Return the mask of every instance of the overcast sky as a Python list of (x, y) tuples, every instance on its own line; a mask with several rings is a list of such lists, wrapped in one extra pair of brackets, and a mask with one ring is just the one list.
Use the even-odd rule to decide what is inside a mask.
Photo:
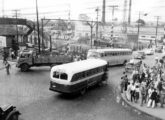
[[(102, 0), (38, 0), (39, 14), (40, 19), (44, 17), (49, 18), (60, 18), (67, 19), (68, 17), (69, 9), (71, 14), (71, 19), (78, 19), (78, 15), (82, 13), (84, 13), (90, 16), (91, 20), (96, 20), (96, 15), (95, 8), (98, 6), (100, 8), (99, 19), (101, 19), (102, 4)], [(138, 14), (140, 10), (142, 14), (143, 13), (148, 13), (148, 16), (144, 17), (141, 15), (142, 18), (147, 21), (149, 21), (147, 20), (153, 21), (157, 20), (153, 17), (156, 16), (161, 16), (161, 21), (165, 20), (165, 12), (164, 14), (165, 8), (165, 0), (132, 0), (132, 21), (134, 21), (138, 19)], [(36, 12), (35, 7), (36, 3), (35, 5), (36, 0), (0, 0), (1, 10), (0, 8), (0, 13), (1, 17), (4, 13), (5, 16), (12, 17), (14, 14), (14, 9), (18, 9), (19, 17), (21, 17), (34, 20), (36, 18), (35, 13)], [(111, 14), (111, 9), (107, 6), (112, 5), (119, 5), (118, 10), (115, 11), (115, 17), (120, 21), (122, 21), (123, 16), (123, 12), (124, 0), (106, 0), (106, 12), (107, 12), (106, 16), (106, 20), (110, 22)]]

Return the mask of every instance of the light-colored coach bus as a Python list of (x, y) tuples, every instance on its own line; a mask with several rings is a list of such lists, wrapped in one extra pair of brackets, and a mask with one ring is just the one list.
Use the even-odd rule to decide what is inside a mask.
[(79, 93), (83, 94), (86, 92), (87, 88), (96, 84), (99, 84), (106, 80), (107, 63), (105, 60), (97, 59), (87, 59), (89, 60), (84, 60), (70, 63), (59, 65), (52, 67), (50, 74), (50, 79), (51, 79), (50, 83), (50, 87), (49, 90), (50, 90), (62, 93)]
[(87, 59), (92, 58), (100, 58), (107, 61), (108, 63), (108, 65), (115, 65), (124, 64), (132, 58), (132, 50), (130, 49), (119, 49), (113, 48), (109, 48), (107, 49), (92, 49), (88, 50), (87, 57)]

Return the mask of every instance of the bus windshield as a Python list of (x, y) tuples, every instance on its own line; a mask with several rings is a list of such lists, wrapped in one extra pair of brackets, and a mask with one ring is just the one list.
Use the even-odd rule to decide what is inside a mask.
[(87, 57), (89, 58), (93, 58), (91, 57), (97, 58), (101, 57), (99, 53), (94, 51), (89, 51)]
[(67, 80), (68, 79), (68, 75), (65, 73), (61, 73), (56, 71), (53, 73), (53, 77), (56, 78), (64, 80)]

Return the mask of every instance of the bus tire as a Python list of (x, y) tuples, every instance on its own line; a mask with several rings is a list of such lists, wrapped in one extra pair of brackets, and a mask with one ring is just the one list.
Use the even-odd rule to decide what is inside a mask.
[(29, 65), (25, 63), (21, 65), (21, 71), (24, 72), (28, 71), (29, 67)]
[(83, 95), (86, 93), (87, 89), (85, 88), (84, 88), (80, 90), (80, 94)]

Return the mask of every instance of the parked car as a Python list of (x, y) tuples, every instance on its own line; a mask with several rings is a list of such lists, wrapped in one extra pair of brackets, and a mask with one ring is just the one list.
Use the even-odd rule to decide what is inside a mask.
[(131, 73), (133, 70), (136, 70), (134, 69), (140, 66), (140, 60), (131, 59), (130, 61), (126, 63), (125, 68), (125, 72)]
[(134, 58), (139, 59), (145, 59), (146, 55), (144, 51), (139, 51), (135, 54)]
[(146, 55), (153, 55), (154, 54), (154, 50), (152, 49), (147, 49), (145, 52)]
[(8, 104), (4, 104), (6, 105), (0, 105), (0, 120), (18, 120), (19, 119), (19, 115), (21, 114), (16, 108), (15, 106)]
[(158, 46), (157, 48), (156, 46), (155, 52), (162, 53), (163, 51), (163, 46)]

